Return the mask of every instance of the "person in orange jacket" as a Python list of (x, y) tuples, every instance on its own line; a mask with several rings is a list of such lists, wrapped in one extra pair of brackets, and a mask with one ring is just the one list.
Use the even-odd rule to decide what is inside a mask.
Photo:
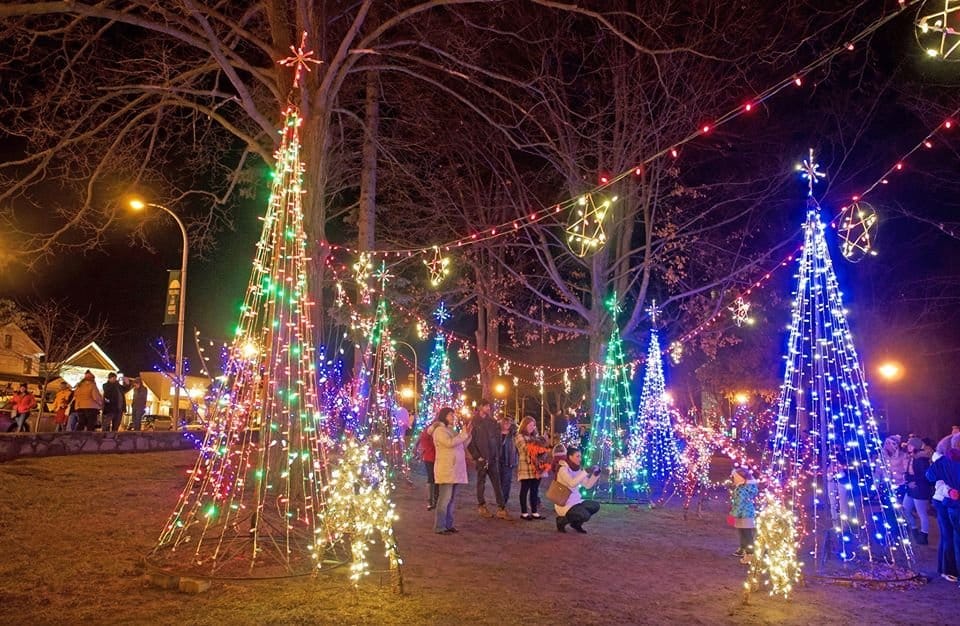
[(22, 432), (30, 432), (28, 420), (31, 411), (36, 407), (37, 403), (35, 396), (29, 391), (26, 384), (22, 384), (19, 389), (14, 395), (13, 404), (14, 419), (17, 425), (17, 431)]

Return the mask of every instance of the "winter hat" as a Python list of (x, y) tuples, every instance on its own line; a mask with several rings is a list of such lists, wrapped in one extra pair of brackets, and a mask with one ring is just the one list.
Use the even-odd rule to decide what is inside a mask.
[(909, 439), (907, 443), (908, 447), (912, 447), (913, 449), (918, 451), (923, 448), (923, 442), (919, 437), (914, 437)]

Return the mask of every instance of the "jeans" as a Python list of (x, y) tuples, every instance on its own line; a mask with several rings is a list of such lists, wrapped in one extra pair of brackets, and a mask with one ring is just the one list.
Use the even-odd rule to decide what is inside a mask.
[(949, 509), (945, 503), (934, 499), (933, 503), (936, 513), (940, 538), (938, 548), (938, 564), (937, 573), (958, 576), (958, 557), (955, 549), (954, 528), (949, 517)]
[(29, 422), (28, 424), (29, 413), (17, 413), (14, 418), (17, 425), (17, 432), (30, 432)]
[(68, 417), (67, 430), (72, 432), (77, 430), (78, 428), (79, 415), (77, 411), (72, 411)]
[(132, 416), (131, 430), (136, 431), (141, 431), (142, 421), (143, 415), (145, 414), (145, 410), (134, 409)]
[(502, 498), (504, 502), (504, 505), (509, 502), (514, 468), (512, 468), (500, 465), (499, 470), (499, 480), (501, 488)]
[(435, 513), (435, 520), (434, 531), (439, 533), (454, 527), (454, 521), (453, 514), (455, 507), (455, 502), (456, 484), (440, 484), (438, 501)]
[(501, 490), (498, 459), (495, 459), (491, 462), (487, 462), (477, 467), (477, 496), (478, 506), (486, 506), (484, 495), (486, 480), (488, 476), (493, 487), (494, 495), (499, 508), (505, 508), (505, 504)]
[(915, 527), (912, 516), (911, 511), (915, 510), (920, 520), (920, 531), (924, 533), (929, 533), (929, 500), (914, 499), (908, 494), (904, 496), (902, 503), (907, 522), (911, 530), (915, 530)]
[(526, 514), (528, 510), (527, 507), (527, 501), (529, 497), (530, 513), (538, 513), (540, 501), (539, 493), (540, 479), (535, 477), (534, 479), (523, 479), (520, 481), (521, 485), (520, 492), (520, 503), (521, 513)]
[(575, 505), (568, 510), (565, 516), (568, 523), (575, 528), (590, 520), (592, 516), (598, 512), (600, 508), (600, 504), (596, 501), (586, 500)]
[(953, 550), (955, 563), (960, 567), (960, 504), (954, 504), (946, 507), (947, 513), (947, 518), (951, 526), (951, 533), (953, 540)]
[(95, 431), (97, 426), (97, 419), (99, 412), (97, 409), (77, 409), (78, 418), (77, 429), (79, 431)]
[(753, 554), (754, 550), (755, 534), (755, 528), (737, 528), (738, 534), (739, 536), (740, 550), (747, 554)]

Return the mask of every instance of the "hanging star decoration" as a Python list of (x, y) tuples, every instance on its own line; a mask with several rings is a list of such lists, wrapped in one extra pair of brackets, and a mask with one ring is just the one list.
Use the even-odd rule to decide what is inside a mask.
[(808, 159), (804, 159), (797, 167), (798, 171), (801, 171), (802, 178), (808, 182), (808, 196), (813, 197), (813, 186), (826, 177), (826, 174), (819, 170), (819, 164), (815, 161), (812, 147), (809, 151), (809, 155)]
[(741, 327), (745, 325), (751, 325), (754, 323), (754, 319), (749, 315), (751, 304), (742, 297), (738, 297), (728, 308), (732, 315), (732, 318), (737, 327)]
[(682, 359), (683, 353), (683, 344), (679, 341), (674, 340), (669, 346), (669, 354), (672, 362), (676, 365), (680, 363)]
[(868, 256), (874, 256), (878, 253), (873, 249), (875, 243), (879, 221), (877, 213), (873, 206), (863, 201), (857, 201), (841, 210), (838, 228), (838, 236), (840, 240), (840, 248), (843, 255), (849, 262), (856, 263)]
[(424, 265), (428, 268), (430, 276), (430, 282), (431, 286), (436, 287), (444, 280), (449, 273), (449, 263), (450, 261), (448, 257), (443, 256), (438, 246), (433, 246), (434, 255), (431, 261), (423, 260)]
[(577, 256), (583, 258), (598, 251), (606, 242), (606, 235), (604, 229), (604, 221), (610, 210), (611, 204), (619, 198), (615, 197), (601, 201), (599, 205), (593, 195), (588, 193), (578, 199), (577, 203), (571, 211), (566, 229), (567, 243), (572, 252)]
[(303, 75), (304, 71), (308, 72), (312, 71), (310, 64), (320, 65), (322, 61), (316, 58), (314, 51), (306, 48), (307, 36), (307, 32), (303, 31), (299, 47), (290, 46), (291, 56), (280, 60), (278, 63), (286, 67), (291, 67), (295, 68), (293, 86), (295, 88), (300, 86), (300, 81)]
[(416, 323), (416, 332), (419, 339), (423, 340), (427, 338), (429, 334), (429, 329), (427, 323), (423, 319), (418, 319)]
[[(958, 60), (954, 56), (960, 46), (960, 3), (956, 0), (933, 0), (927, 3), (942, 9), (919, 17), (916, 24), (918, 41), (924, 48), (926, 54), (931, 57), (938, 57), (944, 60)], [(925, 13), (926, 3), (919, 13)]]
[(459, 358), (462, 360), (469, 360), (471, 353), (469, 345), (467, 343), (463, 343), (458, 349), (457, 353)]
[(446, 321), (450, 319), (451, 315), (450, 311), (446, 307), (444, 302), (441, 302), (437, 308), (434, 312), (434, 318), (437, 320), (438, 324), (442, 326)]

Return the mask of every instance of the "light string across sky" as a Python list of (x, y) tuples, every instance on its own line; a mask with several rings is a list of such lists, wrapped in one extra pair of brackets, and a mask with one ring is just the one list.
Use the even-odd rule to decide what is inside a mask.
[(400, 258), (434, 253), (438, 250), (448, 252), (454, 249), (508, 235), (535, 224), (574, 207), (584, 198), (603, 191), (632, 175), (640, 175), (645, 166), (656, 160), (664, 157), (679, 158), (681, 147), (743, 116), (751, 113), (770, 98), (791, 87), (802, 87), (807, 76), (840, 55), (855, 51), (858, 43), (864, 41), (889, 22), (921, 0), (899, 0), (897, 9), (889, 14), (881, 17), (841, 45), (831, 49), (799, 70), (768, 88), (749, 97), (741, 99), (740, 104), (713, 120), (704, 122), (685, 137), (649, 156), (630, 168), (618, 174), (600, 176), (599, 185), (583, 193), (550, 206), (451, 241), (416, 247), (373, 250), (364, 251), (347, 245), (320, 242), (332, 251), (342, 250), (353, 255), (366, 254), (371, 257)]

